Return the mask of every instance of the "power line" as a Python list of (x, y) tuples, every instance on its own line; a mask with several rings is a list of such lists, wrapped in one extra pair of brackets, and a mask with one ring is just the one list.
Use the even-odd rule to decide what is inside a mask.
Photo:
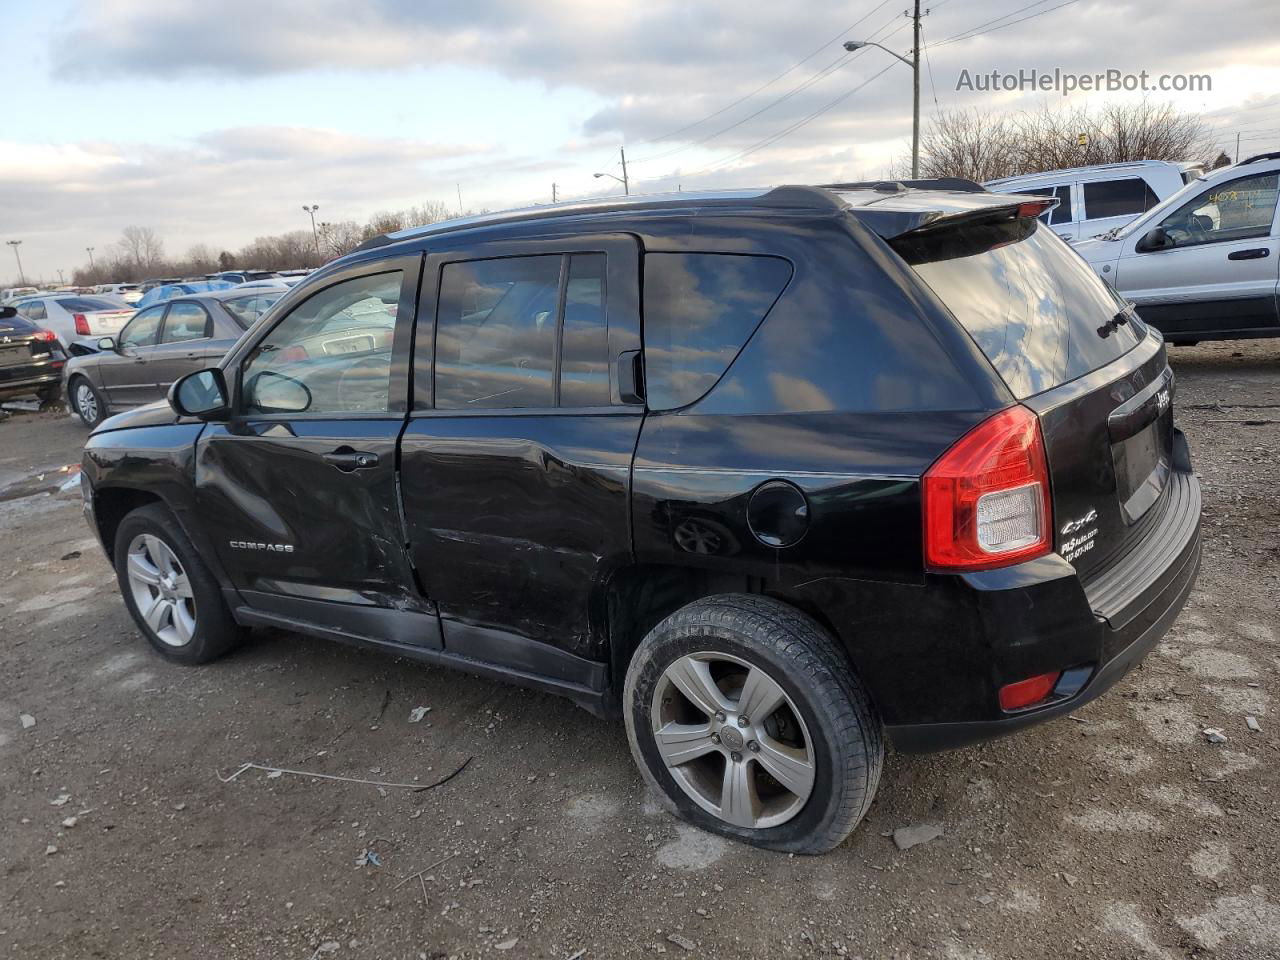
[[(859, 53), (843, 53), (836, 59), (807, 80), (744, 117), (711, 133), (670, 150), (632, 161), (633, 165), (667, 158), (708, 142), (750, 121), (807, 89), (838, 70), (838, 69)], [(878, 34), (897, 20), (896, 15), (871, 33), (870, 39), (874, 40)], [(885, 36), (885, 39), (897, 32), (895, 29)]]
[[(1080, 0), (1068, 0), (1055, 6), (1024, 17), (994, 26), (989, 25), (1016, 14), (1048, 1), (1049, 0), (1035, 0), (1037, 1), (996, 19), (972, 28), (945, 40), (939, 42), (934, 46), (940, 46), (977, 37), (1042, 16), (1078, 2)], [(988, 26), (990, 29), (981, 29)]]
[(661, 135), (637, 142), (638, 145), (659, 142), (673, 138), (709, 120), (719, 116), (758, 94), (794, 71), (830, 46), (843, 38), (847, 33), (891, 2), (891, 0), (884, 0), (830, 40), (826, 41), (810, 53), (764, 84), (720, 109), (673, 131)]
[[(931, 59), (928, 52), (929, 46), (927, 43), (922, 43), (922, 49), (925, 56), (926, 63), (928, 70), (929, 79), (932, 96), (935, 107), (935, 112), (940, 112), (941, 108), (938, 100), (931, 63)], [(923, 24), (920, 32), (923, 32)]]

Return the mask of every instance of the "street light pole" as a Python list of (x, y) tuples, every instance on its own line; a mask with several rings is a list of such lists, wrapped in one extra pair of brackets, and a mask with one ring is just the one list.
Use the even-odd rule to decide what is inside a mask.
[(6, 242), (13, 250), (17, 261), (19, 272), (19, 280), (21, 285), (26, 285), (25, 277), (22, 266), (18, 248), (23, 241), (19, 240), (10, 240)]
[(303, 212), (308, 212), (310, 216), (313, 233), (313, 239), (315, 247), (315, 253), (318, 267), (320, 258), (320, 250), (315, 219), (315, 213), (319, 208), (317, 203), (312, 205), (302, 205)]
[(89, 255), (91, 271), (95, 269), (93, 254), (95, 247), (89, 246), (85, 248)]
[(914, 0), (914, 11), (911, 15), (913, 20), (913, 47), (911, 60), (873, 41), (846, 41), (843, 45), (846, 50), (850, 52), (870, 46), (876, 47), (892, 55), (912, 69), (913, 73), (913, 122), (912, 145), (912, 179), (919, 179), (920, 107), (920, 59), (921, 5), (920, 0)]
[(621, 177), (608, 173), (598, 172), (593, 174), (594, 178), (606, 177), (614, 180), (620, 183), (624, 186), (624, 195), (629, 196), (629, 180), (626, 163), (625, 152), (625, 148), (620, 148), (620, 152), (622, 171)]

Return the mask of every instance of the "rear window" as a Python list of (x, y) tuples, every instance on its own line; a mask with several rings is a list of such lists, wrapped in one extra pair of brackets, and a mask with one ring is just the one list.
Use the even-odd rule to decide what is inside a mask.
[(1019, 400), (1075, 379), (1117, 359), (1140, 342), (1146, 330), (1135, 316), (1124, 323), (1111, 322), (1126, 306), (1063, 241), (1032, 218), (896, 238), (893, 245), (964, 326)]
[(650, 253), (644, 259), (644, 341), (647, 400), (651, 409), (669, 409), (684, 406), (702, 397), (719, 380), (776, 301), (790, 279), (793, 270), (789, 262), (779, 258), (749, 255)]
[(1140, 178), (1129, 178), (1118, 180), (1082, 183), (1085, 219), (1098, 219), (1119, 216), (1135, 216), (1155, 206), (1160, 201), (1146, 181)]
[(69, 312), (119, 311), (123, 309), (128, 309), (127, 305), (120, 301), (104, 297), (77, 297), (75, 298), (60, 298), (56, 301), (61, 308)]

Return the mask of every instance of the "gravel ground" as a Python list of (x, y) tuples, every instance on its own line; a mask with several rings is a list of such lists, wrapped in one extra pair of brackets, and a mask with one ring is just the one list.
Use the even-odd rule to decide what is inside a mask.
[[(551, 697), (285, 633), (262, 631), (241, 651), (208, 668), (182, 669), (154, 656), (126, 617), (110, 568), (81, 520), (78, 499), (47, 492), (78, 457), (84, 429), (63, 414), (15, 414), (0, 425), (0, 957), (382, 958), (535, 957), (588, 960), (658, 954), (714, 958), (806, 956), (972, 960), (1074, 956), (1107, 958), (1280, 957), (1279, 716), (1272, 706), (1280, 663), (1280, 505), (1280, 340), (1175, 349), (1180, 416), (1205, 486), (1205, 558), (1199, 586), (1169, 639), (1109, 695), (1066, 718), (982, 747), (927, 757), (890, 756), (872, 813), (844, 846), (822, 858), (792, 858), (717, 840), (663, 814), (630, 763), (623, 730)], [(422, 792), (248, 770), (224, 783), (246, 763), (427, 785), (468, 761), (444, 786)], [(941, 837), (900, 852), (886, 834), (913, 823), (940, 826)], [(1220, 728), (1227, 742), (1209, 743), (1204, 728)], [(431, 707), (419, 723), (409, 722), (414, 707)]]

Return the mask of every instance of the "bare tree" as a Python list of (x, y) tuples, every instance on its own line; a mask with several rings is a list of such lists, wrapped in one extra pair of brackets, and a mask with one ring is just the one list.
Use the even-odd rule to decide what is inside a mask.
[(117, 243), (120, 249), (137, 270), (141, 271), (157, 266), (163, 257), (163, 243), (153, 228), (134, 225), (124, 227), (121, 240)]
[(1082, 108), (999, 115), (975, 110), (943, 112), (932, 121), (921, 141), (921, 172), (926, 177), (957, 176), (980, 181), (1061, 168), (1137, 160), (1192, 160), (1211, 156), (1207, 127), (1198, 115), (1182, 113), (1171, 104), (1139, 103), (1111, 103), (1095, 111)]

